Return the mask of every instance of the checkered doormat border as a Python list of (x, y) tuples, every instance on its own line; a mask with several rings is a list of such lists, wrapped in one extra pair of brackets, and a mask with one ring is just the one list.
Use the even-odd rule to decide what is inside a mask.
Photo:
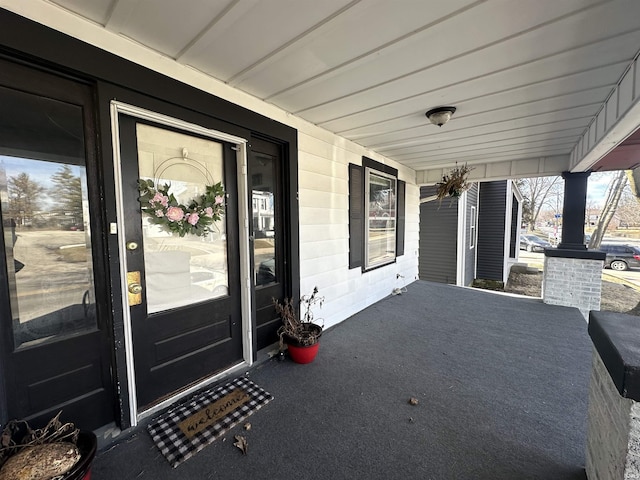
[[(152, 421), (148, 426), (148, 430), (154, 442), (173, 468), (194, 455), (273, 399), (272, 395), (244, 377), (239, 377), (224, 385), (204, 392), (191, 399), (189, 402), (167, 412)], [(243, 396), (247, 400), (236, 408), (229, 411), (222, 417), (202, 431), (198, 431), (189, 438), (184, 432), (184, 422), (200, 412), (207, 412), (206, 407), (231, 394)], [(179, 427), (182, 422), (183, 428)]]

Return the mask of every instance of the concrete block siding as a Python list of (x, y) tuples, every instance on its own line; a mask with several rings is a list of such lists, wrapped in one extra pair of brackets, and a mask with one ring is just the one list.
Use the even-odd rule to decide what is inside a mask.
[(594, 349), (589, 398), (587, 447), (586, 458), (586, 472), (589, 480), (635, 480), (640, 479), (640, 403), (620, 396), (618, 391), (598, 352)]
[(543, 294), (544, 303), (574, 307), (578, 308), (587, 321), (590, 310), (600, 310), (601, 292), (601, 279), (603, 262), (599, 260), (583, 259), (545, 256), (544, 267)]

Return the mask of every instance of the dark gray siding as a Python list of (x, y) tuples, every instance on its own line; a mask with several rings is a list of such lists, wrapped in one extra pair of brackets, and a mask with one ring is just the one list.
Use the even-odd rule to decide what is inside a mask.
[(477, 261), (476, 278), (503, 281), (505, 228), (506, 216), (506, 199), (507, 181), (495, 181), (493, 182), (481, 182), (479, 192), (478, 222)]
[[(458, 201), (447, 198), (441, 201), (435, 200), (421, 204), (420, 209), (419, 271), (419, 279), (437, 282), (455, 284), (457, 269), (457, 238), (458, 216)], [(436, 187), (421, 187), (421, 199), (435, 194)]]
[(476, 230), (477, 228), (477, 224), (478, 212), (477, 208), (478, 204), (478, 184), (474, 184), (467, 192), (466, 224), (465, 241), (465, 263), (463, 285), (467, 286), (471, 284), (475, 277), (476, 256), (477, 248), (469, 248), (472, 243), (471, 234), (472, 206), (476, 207)]

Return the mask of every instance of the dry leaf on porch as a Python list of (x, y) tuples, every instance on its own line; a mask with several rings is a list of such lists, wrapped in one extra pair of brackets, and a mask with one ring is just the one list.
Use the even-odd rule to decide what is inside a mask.
[(241, 450), (244, 455), (248, 454), (247, 453), (248, 444), (245, 436), (236, 435), (234, 438), (235, 438), (236, 442), (234, 442), (234, 446), (235, 446)]
[(417, 398), (413, 397), (411, 397), (408, 402), (410, 404), (416, 406), (414, 405), (418, 405), (419, 402)]

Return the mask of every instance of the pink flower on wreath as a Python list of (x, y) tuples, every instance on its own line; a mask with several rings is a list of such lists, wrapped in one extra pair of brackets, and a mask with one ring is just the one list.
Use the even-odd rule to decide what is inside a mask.
[(188, 223), (195, 226), (198, 222), (199, 220), (199, 216), (198, 214), (194, 212), (194, 213), (187, 214), (187, 219)]
[(168, 197), (164, 195), (163, 196), (160, 192), (156, 192), (154, 196), (150, 201), (151, 205), (159, 203), (161, 205), (166, 208), (168, 205)]
[(211, 218), (212, 218), (214, 214), (213, 211), (212, 207), (206, 207), (204, 210), (205, 216)]
[(164, 211), (159, 209), (155, 211), (156, 218), (157, 217), (164, 217)]
[(178, 207), (172, 206), (167, 209), (166, 216), (169, 221), (177, 222), (178, 221), (182, 220), (184, 217), (184, 213), (182, 209)]
[(219, 205), (223, 203), (224, 201), (224, 197), (219, 195), (215, 197), (215, 204)]

